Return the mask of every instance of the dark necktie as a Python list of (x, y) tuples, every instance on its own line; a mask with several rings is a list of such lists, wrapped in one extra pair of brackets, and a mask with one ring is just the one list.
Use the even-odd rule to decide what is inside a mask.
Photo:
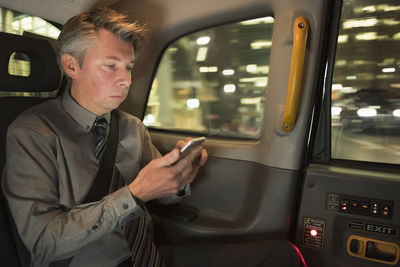
[(97, 159), (99, 160), (105, 147), (106, 141), (106, 136), (108, 123), (106, 119), (103, 117), (99, 118), (97, 118), (93, 125), (92, 130), (93, 133), (95, 137), (95, 154)]

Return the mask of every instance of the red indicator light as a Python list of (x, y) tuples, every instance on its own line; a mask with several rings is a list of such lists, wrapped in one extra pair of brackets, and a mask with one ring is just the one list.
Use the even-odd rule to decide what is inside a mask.
[(311, 230), (310, 231), (310, 235), (314, 237), (318, 235), (318, 234), (317, 230), (313, 229)]

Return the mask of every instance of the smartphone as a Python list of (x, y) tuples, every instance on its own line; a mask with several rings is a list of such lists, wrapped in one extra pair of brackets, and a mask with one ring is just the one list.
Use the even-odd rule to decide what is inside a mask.
[(200, 138), (195, 138), (187, 142), (180, 150), (180, 159), (184, 157), (188, 154), (195, 148), (199, 146), (201, 144), (206, 140), (206, 137), (198, 137)]

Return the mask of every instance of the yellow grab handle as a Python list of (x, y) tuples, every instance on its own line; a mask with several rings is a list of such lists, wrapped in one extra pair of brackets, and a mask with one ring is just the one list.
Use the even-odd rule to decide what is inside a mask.
[(297, 115), (297, 110), (300, 88), (302, 80), (303, 67), (308, 33), (308, 29), (309, 25), (308, 20), (304, 17), (298, 17), (294, 23), (293, 31), (294, 35), (293, 42), (293, 46), (291, 64), (290, 73), (287, 92), (285, 108), (281, 123), (281, 127), (283, 131), (288, 132), (292, 131), (294, 127)]

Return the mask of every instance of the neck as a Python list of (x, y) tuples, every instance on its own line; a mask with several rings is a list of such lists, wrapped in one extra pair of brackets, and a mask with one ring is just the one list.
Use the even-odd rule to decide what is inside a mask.
[(98, 116), (104, 115), (107, 112), (102, 112), (95, 109), (88, 103), (90, 102), (86, 99), (80, 94), (79, 93), (79, 89), (75, 87), (77, 86), (72, 85), (70, 91), (69, 91), (72, 98), (81, 106), (90, 112)]

